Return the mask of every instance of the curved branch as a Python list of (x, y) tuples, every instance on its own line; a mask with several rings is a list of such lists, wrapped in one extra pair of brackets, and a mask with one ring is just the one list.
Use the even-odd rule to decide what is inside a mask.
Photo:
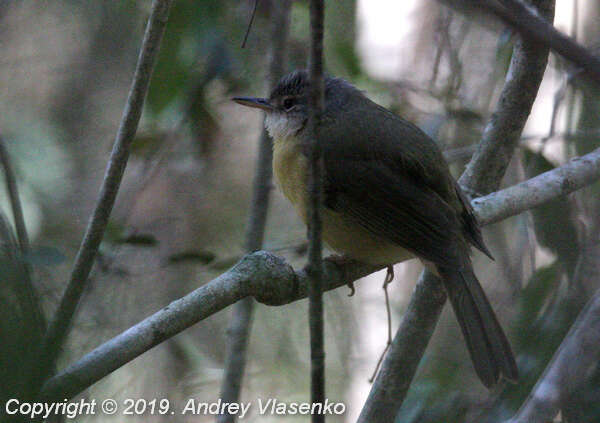
[[(47, 382), (42, 391), (43, 399), (50, 401), (72, 397), (115, 370), (162, 342), (205, 318), (246, 297), (253, 296), (260, 302), (270, 305), (283, 305), (307, 297), (309, 282), (305, 271), (296, 271), (281, 258), (267, 252), (261, 251), (246, 256), (231, 269), (215, 279), (184, 297), (173, 302), (158, 312), (135, 325), (116, 337), (100, 346)], [(331, 290), (375, 271), (376, 267), (354, 264), (342, 269), (332, 262), (325, 261), (324, 268), (323, 291)]]

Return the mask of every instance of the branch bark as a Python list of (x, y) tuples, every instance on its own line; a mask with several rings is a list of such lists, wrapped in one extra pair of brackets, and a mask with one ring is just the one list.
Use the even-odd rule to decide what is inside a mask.
[(515, 214), (514, 210), (526, 210), (540, 205), (550, 200), (573, 192), (572, 186), (582, 187), (590, 184), (600, 178), (600, 148), (586, 155), (572, 159), (564, 165), (513, 186), (473, 200), (472, 203), (481, 224), (489, 224), (497, 222)]
[(146, 28), (134, 76), (119, 128), (116, 137), (96, 205), (87, 227), (75, 260), (69, 282), (55, 314), (44, 337), (40, 353), (39, 368), (33, 373), (44, 378), (53, 366), (69, 329), (92, 267), (120, 186), (129, 156), (129, 148), (136, 132), (160, 44), (168, 18), (169, 10), (173, 0), (154, 0)]
[[(230, 403), (239, 402), (242, 381), (246, 365), (246, 358), (249, 334), (251, 330), (254, 301), (251, 297), (247, 297), (235, 304), (227, 332), (228, 336), (228, 346), (225, 363), (225, 373), (222, 385), (220, 398), (225, 402)], [(270, 193), (272, 186), (272, 142), (264, 127), (261, 133), (253, 185), (253, 191), (249, 222), (245, 238), (245, 249), (249, 253), (259, 250), (263, 243)], [(267, 87), (269, 92), (275, 87), (279, 79), (283, 76), (286, 60), (287, 42), (290, 17), (290, 0), (283, 0), (272, 3), (272, 21), (271, 25), (272, 43)], [(217, 421), (222, 423), (235, 421), (235, 415), (227, 413), (219, 416)]]
[[(43, 388), (43, 396), (49, 400), (55, 400), (72, 397), (115, 370), (167, 339), (207, 317), (245, 297), (252, 296), (264, 304), (278, 306), (290, 303), (307, 297), (308, 287), (306, 271), (295, 271), (282, 259), (270, 253), (262, 251), (246, 256), (230, 270), (184, 297), (178, 300), (109, 341), (103, 344), (49, 380)], [(407, 334), (411, 342), (403, 342), (404, 348), (408, 348), (413, 343), (419, 358), (437, 321), (437, 314), (428, 312), (428, 306), (418, 306), (424, 300), (431, 307), (442, 301), (440, 295), (445, 296), (442, 291), (436, 289), (427, 278), (422, 277), (417, 287), (406, 318), (401, 327), (419, 328)], [(550, 194), (563, 195), (573, 192), (600, 178), (600, 151), (595, 151), (565, 166), (574, 165), (573, 173), (566, 175), (562, 167), (538, 176), (543, 177), (548, 188), (537, 191), (542, 199), (551, 200)], [(356, 263), (339, 266), (325, 259), (324, 264), (323, 292), (334, 289), (376, 271), (377, 267)], [(493, 213), (500, 208), (488, 203), (502, 202), (505, 191), (510, 191), (511, 187), (483, 199), (476, 205), (476, 210), (483, 209), (489, 210), (486, 222), (495, 221)], [(518, 200), (509, 210), (514, 215), (525, 211), (531, 204)], [(587, 178), (580, 178), (578, 174), (590, 172), (590, 165), (594, 173)], [(522, 197), (531, 197), (527, 189), (519, 192)], [(558, 193), (554, 190), (554, 186), (563, 186), (564, 190)], [(563, 183), (570, 177), (571, 183)], [(399, 330), (402, 335), (406, 330)]]

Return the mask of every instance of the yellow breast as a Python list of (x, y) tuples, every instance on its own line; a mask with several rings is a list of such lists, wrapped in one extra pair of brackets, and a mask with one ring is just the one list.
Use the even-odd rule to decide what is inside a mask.
[(301, 141), (294, 139), (288, 138), (284, 139), (275, 140), (274, 144), (273, 159), (273, 171), (277, 184), (285, 196), (293, 205), (306, 224), (306, 178), (308, 166), (308, 161), (301, 151)]
[[(342, 213), (323, 208), (322, 213), (323, 232), (322, 233), (323, 241), (336, 251), (354, 259), (367, 263), (378, 264), (385, 264), (396, 263), (411, 258), (412, 254), (398, 246), (372, 234)], [(301, 150), (301, 143), (298, 139), (288, 138), (275, 140), (273, 155), (273, 171), (277, 184), (285, 196), (292, 204), (302, 219), (306, 224), (307, 196), (306, 183), (307, 179), (308, 161)]]

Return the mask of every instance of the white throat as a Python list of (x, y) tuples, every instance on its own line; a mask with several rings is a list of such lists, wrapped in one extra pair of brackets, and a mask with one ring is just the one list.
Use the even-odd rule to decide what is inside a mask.
[(275, 140), (280, 140), (289, 138), (296, 135), (297, 131), (301, 129), (303, 124), (301, 120), (291, 119), (284, 113), (278, 111), (274, 111), (266, 114), (265, 122), (265, 126), (271, 137)]

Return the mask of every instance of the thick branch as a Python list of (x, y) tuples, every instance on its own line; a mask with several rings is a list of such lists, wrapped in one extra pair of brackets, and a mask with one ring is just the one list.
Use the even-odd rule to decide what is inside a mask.
[(135, 72), (130, 90), (96, 205), (85, 232), (81, 245), (77, 254), (69, 282), (56, 312), (50, 324), (42, 345), (39, 374), (44, 376), (53, 365), (65, 339), (91, 270), (120, 186), (129, 155), (129, 148), (136, 132), (154, 65), (167, 21), (169, 10), (173, 0), (154, 0), (151, 12), (146, 28)]
[[(115, 370), (162, 342), (203, 319), (248, 296), (254, 296), (258, 301), (271, 305), (283, 305), (307, 297), (308, 289), (308, 282), (305, 270), (296, 272), (282, 259), (270, 253), (260, 251), (246, 256), (230, 270), (184, 297), (176, 301), (97, 348), (47, 382), (43, 390), (43, 397), (49, 401), (72, 397)], [(333, 289), (373, 272), (377, 268), (356, 264), (342, 270), (332, 263), (325, 262), (324, 291)]]
[[(94, 350), (53, 378), (45, 385), (43, 392), (45, 397), (52, 399), (70, 398), (161, 342), (203, 319), (247, 296), (254, 296), (258, 301), (270, 305), (283, 305), (307, 297), (306, 271), (295, 271), (280, 258), (262, 251), (244, 257), (236, 266), (219, 277), (146, 319)], [(411, 343), (403, 342), (405, 349), (412, 344), (418, 350), (425, 347), (438, 316), (428, 312), (428, 307), (418, 306), (422, 301), (431, 306), (428, 301), (438, 301), (440, 293), (426, 278), (422, 278), (408, 310), (415, 310), (405, 316), (409, 320), (400, 327), (419, 327), (419, 331), (409, 332)], [(580, 177), (581, 173), (589, 172), (589, 166), (595, 167), (595, 178), (600, 179), (599, 151), (595, 151), (576, 161), (571, 161), (566, 166), (575, 166), (570, 174), (561, 167), (542, 175), (550, 186), (563, 185), (565, 190), (554, 192), (557, 196), (567, 194), (581, 188), (595, 180)], [(376, 271), (377, 267), (353, 263), (341, 267), (326, 260), (324, 266), (323, 291), (334, 289)], [(487, 214), (485, 222), (495, 221), (494, 210), (503, 210), (492, 203), (503, 201), (504, 192), (512, 190), (512, 187), (484, 198), (476, 206), (476, 210), (485, 209)], [(528, 203), (519, 201), (510, 210), (514, 215), (527, 210)], [(527, 189), (518, 194), (526, 198), (531, 194)], [(547, 201), (557, 197), (542, 195)], [(413, 321), (423, 321), (419, 325), (413, 326)], [(573, 181), (564, 185), (565, 180)]]
[[(228, 343), (225, 364), (225, 373), (223, 378), (220, 398), (227, 403), (239, 402), (240, 393), (246, 362), (248, 340), (252, 324), (253, 299), (248, 297), (235, 304), (227, 332), (228, 336)], [(245, 250), (250, 253), (260, 249), (263, 242), (272, 183), (272, 142), (266, 130), (263, 128), (260, 138), (253, 185), (253, 193), (249, 220), (245, 240)], [(271, 91), (283, 75), (286, 61), (288, 31), (290, 19), (290, 0), (283, 0), (272, 3), (272, 20), (271, 27), (272, 41), (267, 90)], [(226, 412), (218, 417), (219, 422), (234, 422), (235, 416)]]
[(557, 415), (561, 402), (585, 380), (590, 368), (597, 365), (598, 357), (600, 353), (600, 344), (598, 340), (600, 336), (600, 290), (592, 298), (578, 317), (528, 398), (515, 417), (511, 419), (506, 423), (540, 423), (551, 421)]

